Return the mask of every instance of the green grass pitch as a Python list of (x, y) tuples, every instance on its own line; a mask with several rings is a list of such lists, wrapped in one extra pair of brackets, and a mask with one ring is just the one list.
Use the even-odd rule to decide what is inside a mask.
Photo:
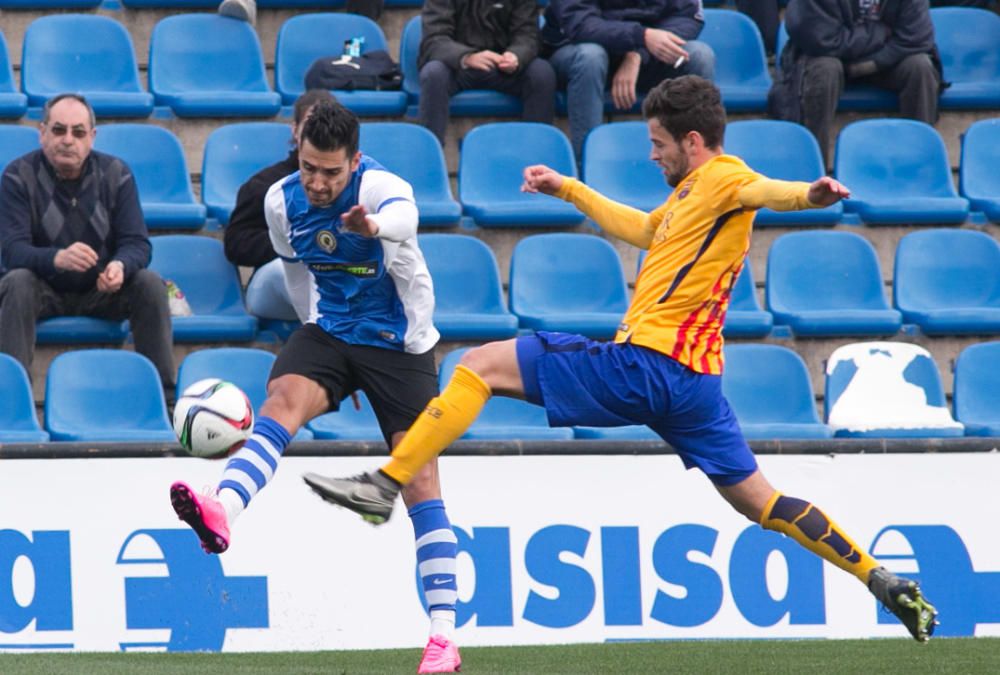
[[(1000, 673), (1000, 638), (935, 639), (923, 645), (904, 639), (853, 640), (659, 641), (555, 646), (462, 648), (463, 672), (467, 675), (508, 674), (555, 674), (578, 675), (614, 673), (721, 673), (726, 675), (794, 673), (854, 674), (906, 673), (910, 675), (949, 673), (965, 675)], [(239, 675), (414, 673), (420, 656), (420, 649), (400, 650), (231, 654), (160, 654), (120, 653), (0, 654), (0, 673), (7, 675), (35, 674), (112, 675), (121, 673), (147, 675), (204, 673), (208, 675)]]

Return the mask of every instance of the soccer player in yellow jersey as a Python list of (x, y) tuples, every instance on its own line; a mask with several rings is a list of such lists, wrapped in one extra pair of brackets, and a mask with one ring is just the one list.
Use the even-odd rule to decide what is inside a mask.
[(652, 146), (651, 156), (675, 190), (664, 204), (649, 214), (610, 200), (575, 179), (563, 176), (543, 165), (525, 168), (523, 191), (546, 193), (573, 203), (610, 234), (648, 250), (630, 306), (612, 342), (596, 342), (581, 336), (547, 332), (483, 345), (465, 353), (450, 382), (417, 419), (381, 470), (348, 478), (329, 478), (307, 473), (306, 482), (324, 498), (357, 512), (371, 522), (383, 522), (390, 516), (396, 495), (418, 470), (464, 433), (492, 394), (523, 398), (545, 407), (550, 424), (604, 426), (647, 424), (675, 449), (687, 468), (699, 467), (733, 508), (763, 527), (783, 533), (826, 560), (858, 577), (902, 622), (917, 641), (927, 641), (936, 625), (936, 610), (924, 599), (916, 582), (892, 574), (851, 540), (832, 519), (808, 501), (779, 493), (763, 475), (721, 390), (723, 323), (733, 287), (748, 254), (753, 217), (757, 209), (793, 210), (828, 206), (849, 195), (847, 188), (827, 176), (808, 183), (773, 180), (752, 171), (741, 159), (723, 153), (725, 114), (717, 86), (698, 76), (687, 76), (664, 81), (648, 94), (643, 107)]

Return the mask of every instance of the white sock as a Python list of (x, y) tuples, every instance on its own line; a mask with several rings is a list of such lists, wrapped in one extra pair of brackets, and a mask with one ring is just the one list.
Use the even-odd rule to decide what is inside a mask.
[(223, 506), (226, 513), (228, 523), (231, 527), (235, 520), (245, 508), (242, 497), (234, 490), (229, 488), (222, 488), (218, 490), (218, 499)]
[(430, 630), (430, 635), (442, 635), (450, 640), (453, 637), (455, 625), (455, 611), (448, 609), (437, 609), (430, 612), (431, 623)]

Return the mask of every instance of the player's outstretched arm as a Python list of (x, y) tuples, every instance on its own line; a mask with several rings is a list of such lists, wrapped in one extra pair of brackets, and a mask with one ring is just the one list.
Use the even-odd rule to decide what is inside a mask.
[(808, 194), (808, 199), (810, 203), (820, 207), (825, 207), (830, 206), (841, 200), (850, 197), (850, 190), (844, 185), (832, 178), (823, 176), (810, 184)]

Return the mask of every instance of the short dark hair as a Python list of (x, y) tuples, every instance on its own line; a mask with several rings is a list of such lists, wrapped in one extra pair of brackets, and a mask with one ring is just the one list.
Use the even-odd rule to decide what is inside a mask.
[(646, 95), (642, 108), (643, 116), (647, 119), (656, 118), (666, 131), (678, 142), (691, 131), (698, 131), (704, 139), (707, 148), (716, 148), (722, 144), (726, 125), (726, 117), (719, 90), (714, 83), (697, 75), (688, 75), (662, 81)]
[(303, 142), (308, 140), (313, 147), (320, 151), (326, 152), (344, 148), (349, 158), (358, 151), (360, 122), (355, 114), (334, 99), (327, 101), (319, 101), (313, 107), (302, 128), (301, 134)]
[(89, 120), (92, 128), (96, 127), (96, 121), (95, 114), (91, 105), (82, 94), (72, 93), (61, 93), (47, 100), (43, 108), (42, 124), (47, 124), (50, 118), (50, 111), (55, 104), (67, 99), (75, 100), (85, 106), (89, 114)]
[(293, 107), (293, 123), (297, 125), (301, 124), (310, 108), (321, 101), (331, 101), (335, 100), (331, 93), (327, 90), (323, 89), (309, 89), (299, 96), (296, 100)]

